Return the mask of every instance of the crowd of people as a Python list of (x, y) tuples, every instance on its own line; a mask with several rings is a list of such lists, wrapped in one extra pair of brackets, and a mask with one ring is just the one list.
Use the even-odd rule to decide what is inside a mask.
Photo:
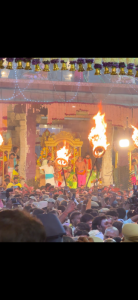
[(8, 188), (0, 194), (0, 242), (138, 242), (138, 215), (137, 202), (135, 206), (130, 199), (134, 191), (119, 191), (112, 186), (99, 189), (98, 187), (69, 189), (69, 187), (55, 187), (48, 183), (39, 189), (30, 188), (26, 185), (22, 188), (17, 184)]

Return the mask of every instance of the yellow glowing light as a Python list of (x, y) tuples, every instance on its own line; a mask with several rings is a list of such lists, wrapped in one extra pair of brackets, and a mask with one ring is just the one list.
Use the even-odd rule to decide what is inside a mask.
[(129, 145), (129, 140), (127, 139), (123, 139), (119, 141), (119, 146), (122, 147), (128, 147)]
[(3, 139), (0, 133), (0, 146), (1, 146), (3, 142)]
[(134, 141), (134, 145), (138, 148), (138, 129), (135, 127), (131, 125), (132, 128), (134, 129), (132, 137), (133, 141)]

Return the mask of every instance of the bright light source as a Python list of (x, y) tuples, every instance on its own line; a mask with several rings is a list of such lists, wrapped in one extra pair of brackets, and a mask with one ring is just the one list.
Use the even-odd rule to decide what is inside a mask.
[(129, 145), (129, 140), (127, 139), (123, 139), (119, 141), (120, 148), (121, 147), (128, 147)]
[(77, 106), (72, 106), (74, 108)]
[(70, 77), (72, 77), (72, 74), (69, 74)]

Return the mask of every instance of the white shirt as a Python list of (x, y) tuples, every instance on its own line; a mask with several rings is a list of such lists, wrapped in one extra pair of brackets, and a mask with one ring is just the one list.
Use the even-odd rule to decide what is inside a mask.
[(43, 169), (44, 169), (46, 175), (47, 174), (53, 174), (54, 173), (54, 169), (53, 166), (51, 166), (45, 165), (38, 168)]
[(42, 165), (42, 166), (47, 165), (47, 160), (43, 160)]

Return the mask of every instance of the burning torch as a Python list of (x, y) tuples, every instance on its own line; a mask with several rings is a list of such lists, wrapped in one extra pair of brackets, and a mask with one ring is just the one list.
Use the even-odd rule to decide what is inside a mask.
[(96, 165), (97, 158), (101, 158), (105, 153), (105, 150), (106, 152), (108, 146), (110, 145), (107, 141), (106, 131), (107, 125), (104, 120), (105, 114), (101, 115), (100, 110), (93, 118), (95, 121), (95, 127), (92, 128), (90, 133), (88, 137), (89, 140), (92, 148), (93, 148), (93, 154), (96, 159), (94, 165), (92, 169), (89, 177), (87, 183), (88, 184), (90, 178), (95, 165)]
[(64, 170), (63, 168), (67, 166), (68, 164), (68, 160), (71, 155), (72, 154), (68, 154), (68, 151), (70, 150), (66, 149), (66, 146), (63, 147), (63, 148), (57, 151), (57, 155), (56, 162), (59, 166), (62, 166), (62, 170), (63, 172), (65, 184), (66, 186), (66, 181), (65, 177)]

